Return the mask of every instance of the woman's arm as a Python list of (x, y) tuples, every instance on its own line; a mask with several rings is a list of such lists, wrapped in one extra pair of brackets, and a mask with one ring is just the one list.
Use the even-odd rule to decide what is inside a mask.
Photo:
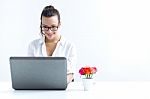
[(74, 81), (74, 77), (73, 77), (75, 70), (75, 68), (77, 60), (77, 55), (75, 45), (72, 45), (70, 50), (69, 51), (68, 63), (67, 66), (68, 64), (67, 77), (67, 82), (69, 83), (73, 81)]

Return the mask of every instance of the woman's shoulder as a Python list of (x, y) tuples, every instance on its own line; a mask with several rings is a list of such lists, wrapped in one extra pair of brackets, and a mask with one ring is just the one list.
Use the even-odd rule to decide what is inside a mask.
[(61, 41), (62, 45), (67, 46), (71, 46), (69, 47), (73, 46), (71, 47), (75, 46), (74, 42), (70, 40), (65, 38), (66, 37), (61, 37)]

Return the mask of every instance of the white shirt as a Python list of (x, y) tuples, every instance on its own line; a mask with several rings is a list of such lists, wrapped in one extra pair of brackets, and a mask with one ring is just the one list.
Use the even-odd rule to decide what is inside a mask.
[[(74, 73), (74, 68), (76, 65), (76, 61), (77, 57), (76, 53), (76, 49), (74, 45), (74, 44), (62, 37), (61, 38), (59, 42), (58, 42), (54, 51), (52, 55), (52, 57), (66, 57), (67, 59), (67, 74), (70, 73)], [(37, 39), (35, 40), (30, 43), (28, 49), (28, 56), (33, 56), (37, 57), (39, 56), (48, 57), (46, 50), (45, 39), (45, 37), (41, 37), (43, 38)]]

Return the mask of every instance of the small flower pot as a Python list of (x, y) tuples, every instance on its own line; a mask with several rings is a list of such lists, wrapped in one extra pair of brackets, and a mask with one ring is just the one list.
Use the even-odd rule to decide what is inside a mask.
[(84, 91), (88, 91), (92, 89), (94, 81), (92, 78), (90, 79), (83, 78), (82, 80), (84, 89)]

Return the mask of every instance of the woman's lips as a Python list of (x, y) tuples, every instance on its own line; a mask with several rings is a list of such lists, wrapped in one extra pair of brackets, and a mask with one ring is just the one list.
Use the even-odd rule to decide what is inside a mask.
[(48, 38), (51, 38), (53, 34), (47, 34)]

